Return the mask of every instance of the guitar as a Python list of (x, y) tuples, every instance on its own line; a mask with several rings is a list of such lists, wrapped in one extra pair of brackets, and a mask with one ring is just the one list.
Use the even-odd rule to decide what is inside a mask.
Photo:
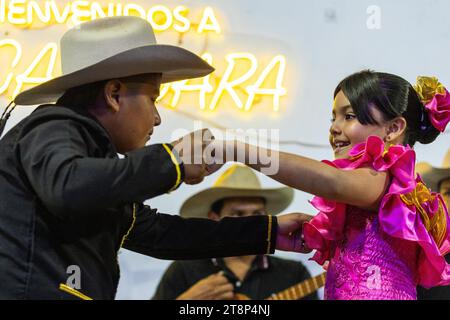
[[(302, 282), (288, 288), (280, 292), (273, 294), (269, 297), (268, 297), (263, 300), (298, 300), (314, 292), (323, 286), (324, 286), (326, 277), (326, 271), (324, 273), (306, 280)], [(235, 295), (235, 300), (252, 300), (247, 296), (243, 294), (237, 293)]]

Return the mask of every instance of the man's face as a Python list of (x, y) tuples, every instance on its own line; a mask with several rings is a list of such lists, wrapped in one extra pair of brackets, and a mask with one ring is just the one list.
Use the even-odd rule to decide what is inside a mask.
[(450, 209), (450, 178), (449, 178), (442, 181), (441, 182), (439, 186), (439, 192), (442, 196), (444, 200), (447, 207), (448, 208)]
[(154, 127), (160, 125), (161, 119), (156, 107), (155, 103), (160, 93), (161, 75), (148, 75), (129, 78), (121, 82), (118, 98), (118, 104), (120, 108), (115, 116), (114, 141), (119, 153), (124, 153), (144, 147), (147, 142), (153, 133)]
[(224, 200), (223, 206), (221, 211), (219, 215), (216, 213), (210, 213), (210, 219), (218, 220), (224, 217), (239, 217), (261, 215), (265, 215), (267, 214), (265, 206), (265, 202), (263, 198), (257, 197), (236, 197), (234, 198), (228, 198)]

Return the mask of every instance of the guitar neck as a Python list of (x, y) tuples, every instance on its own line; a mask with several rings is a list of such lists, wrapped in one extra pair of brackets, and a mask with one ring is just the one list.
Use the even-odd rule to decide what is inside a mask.
[(300, 283), (278, 293), (274, 294), (265, 300), (298, 300), (314, 292), (323, 286), (324, 286), (326, 277), (326, 272), (319, 275), (306, 280)]

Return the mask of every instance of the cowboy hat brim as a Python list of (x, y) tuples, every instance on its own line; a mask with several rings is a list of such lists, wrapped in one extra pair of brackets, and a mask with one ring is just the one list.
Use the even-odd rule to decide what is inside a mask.
[(446, 179), (450, 179), (450, 168), (438, 168), (434, 167), (427, 163), (423, 162), (416, 165), (416, 171), (420, 176), (425, 183), (431, 190), (435, 192), (439, 192), (439, 185), (442, 180)]
[(215, 202), (222, 199), (236, 197), (261, 197), (266, 199), (266, 210), (269, 215), (277, 215), (287, 208), (293, 200), (294, 192), (291, 188), (285, 187), (273, 189), (241, 189), (225, 187), (215, 187), (200, 192), (192, 196), (185, 201), (181, 208), (180, 213), (181, 216), (189, 218), (206, 218), (211, 209), (211, 205)]
[(162, 83), (165, 83), (188, 79), (196, 78), (205, 76), (214, 71), (214, 68), (194, 53), (177, 46), (155, 44), (136, 48), (125, 51), (80, 70), (60, 76), (34, 87), (19, 94), (13, 101), (18, 105), (34, 105), (52, 102), (56, 101), (60, 97), (69, 89), (86, 84), (104, 80), (120, 78), (141, 74), (154, 73), (162, 73)]

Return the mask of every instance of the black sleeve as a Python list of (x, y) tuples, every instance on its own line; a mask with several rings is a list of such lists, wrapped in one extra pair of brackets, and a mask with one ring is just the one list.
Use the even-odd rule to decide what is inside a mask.
[(277, 224), (276, 216), (256, 216), (237, 218), (224, 218), (219, 221), (197, 218), (186, 219), (179, 216), (158, 213), (147, 206), (142, 206), (137, 209), (134, 225), (124, 243), (124, 247), (130, 250), (157, 258), (175, 260), (208, 258), (273, 253), (275, 249)]
[(124, 205), (128, 203), (139, 202), (165, 193), (173, 187), (179, 179), (179, 172), (183, 170), (182, 165), (177, 169), (170, 155), (163, 145), (152, 145), (129, 153), (124, 159), (114, 158), (90, 157), (92, 145), (86, 142), (86, 132), (73, 120), (53, 120), (37, 125), (22, 136), (18, 142), (18, 154), (27, 179), (38, 196), (50, 212), (63, 217), (72, 214), (81, 214), (86, 211), (91, 214), (97, 210)]
[(183, 264), (178, 261), (171, 264), (165, 272), (162, 277), (152, 298), (154, 300), (175, 300), (179, 296), (190, 288), (184, 271)]
[[(311, 275), (305, 266), (301, 263), (299, 263), (298, 266), (298, 281), (299, 283), (311, 278)], [(301, 299), (303, 300), (319, 300), (318, 296), (317, 291), (314, 292)]]

